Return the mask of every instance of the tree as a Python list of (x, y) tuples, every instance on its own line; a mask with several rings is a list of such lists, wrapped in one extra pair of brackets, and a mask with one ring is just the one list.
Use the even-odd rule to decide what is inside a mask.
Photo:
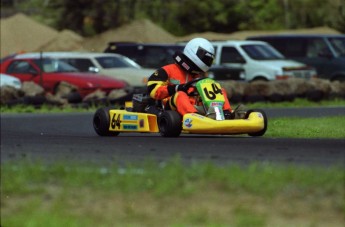
[(122, 25), (136, 19), (147, 18), (151, 20), (173, 34), (178, 35), (184, 35), (192, 33), (211, 31), (215, 32), (228, 33), (240, 30), (267, 30), (286, 29), (305, 28), (319, 26), (329, 26), (345, 33), (345, 5), (342, 0), (330, 0), (326, 2), (322, 0), (115, 0), (111, 1), (107, 0), (53, 0), (0, 0), (7, 7), (13, 7), (18, 11), (24, 12), (32, 15), (41, 22), (59, 29), (70, 29), (84, 36), (91, 36)]
[(240, 21), (238, 21), (240, 30), (271, 30), (284, 28), (285, 22), (284, 11), (284, 1), (268, 0), (243, 0), (237, 3), (235, 9), (240, 16)]

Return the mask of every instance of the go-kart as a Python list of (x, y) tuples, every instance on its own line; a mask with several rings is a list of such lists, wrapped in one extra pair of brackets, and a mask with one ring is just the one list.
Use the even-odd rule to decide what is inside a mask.
[(93, 119), (93, 127), (97, 134), (101, 136), (116, 136), (120, 133), (129, 132), (136, 132), (159, 133), (164, 137), (178, 137), (181, 133), (200, 134), (221, 134), (226, 135), (243, 134), (247, 134), (251, 136), (262, 136), (266, 132), (267, 126), (267, 118), (264, 110), (246, 110), (240, 119), (228, 119), (223, 112), (224, 97), (222, 93), (221, 85), (217, 82), (210, 78), (205, 77), (196, 79), (185, 84), (185, 90), (194, 90), (187, 94), (196, 99), (196, 102), (201, 104), (196, 106), (198, 113), (189, 113), (182, 116), (176, 111), (166, 109), (161, 101), (156, 101), (144, 94), (134, 94), (132, 100), (125, 103), (125, 107), (120, 109), (114, 109), (110, 107), (99, 108), (95, 113)]

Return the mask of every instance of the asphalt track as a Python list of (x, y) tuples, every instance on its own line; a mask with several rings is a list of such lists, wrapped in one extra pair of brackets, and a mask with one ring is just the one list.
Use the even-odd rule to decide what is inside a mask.
[[(345, 139), (296, 139), (238, 136), (202, 135), (182, 135), (177, 138), (163, 138), (158, 134), (136, 133), (121, 134), (117, 137), (99, 137), (94, 131), (92, 125), (93, 113), (78, 113), (64, 114), (1, 114), (1, 162), (16, 161), (24, 159), (39, 160), (50, 162), (62, 161), (67, 162), (72, 161), (93, 162), (105, 165), (114, 163), (125, 164), (129, 162), (141, 162), (149, 159), (164, 162), (178, 155), (185, 163), (202, 162), (212, 162), (218, 164), (248, 164), (255, 161), (264, 163), (310, 165), (324, 166), (341, 165), (345, 166)], [(341, 115), (345, 115), (345, 107), (330, 107), (328, 108), (300, 108), (278, 109), (264, 109), (269, 118), (289, 116), (308, 117), (315, 117)]]

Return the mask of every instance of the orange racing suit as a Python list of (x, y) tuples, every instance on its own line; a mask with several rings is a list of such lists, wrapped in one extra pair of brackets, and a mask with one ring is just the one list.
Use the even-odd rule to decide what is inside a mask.
[[(176, 91), (176, 85), (184, 84), (197, 78), (201, 76), (190, 74), (185, 71), (178, 65), (175, 63), (164, 66), (156, 71), (149, 77), (147, 85), (148, 89), (148, 93), (150, 97), (156, 100), (162, 100), (165, 105), (168, 109), (177, 110), (182, 116), (187, 113), (198, 113), (197, 109), (193, 106), (197, 103), (195, 103), (195, 99), (193, 97), (189, 97), (185, 92), (181, 91)], [(227, 110), (231, 111), (231, 106), (226, 94), (225, 89), (222, 89), (225, 101), (223, 108), (223, 110)]]

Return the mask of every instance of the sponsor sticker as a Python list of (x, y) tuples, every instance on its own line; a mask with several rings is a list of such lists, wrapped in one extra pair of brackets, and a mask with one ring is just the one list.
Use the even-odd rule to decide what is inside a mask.
[(175, 79), (170, 79), (170, 83), (175, 84), (180, 84), (180, 81)]
[(191, 118), (187, 118), (184, 122), (184, 124), (187, 128), (191, 128), (192, 126), (192, 119)]
[(123, 124), (123, 129), (126, 130), (137, 130), (137, 128), (138, 130), (137, 125)]
[(139, 122), (139, 127), (142, 128), (144, 127), (144, 120), (142, 118)]
[(138, 116), (136, 115), (123, 115), (123, 120), (138, 120)]
[(216, 107), (217, 106), (221, 106), (224, 104), (220, 102), (211, 102), (211, 105), (210, 106)]
[(204, 119), (205, 117), (199, 114), (195, 113), (191, 113), (191, 114), (193, 117), (197, 117), (201, 119)]
[(182, 66), (187, 70), (189, 70), (191, 68), (184, 62), (183, 61)]

